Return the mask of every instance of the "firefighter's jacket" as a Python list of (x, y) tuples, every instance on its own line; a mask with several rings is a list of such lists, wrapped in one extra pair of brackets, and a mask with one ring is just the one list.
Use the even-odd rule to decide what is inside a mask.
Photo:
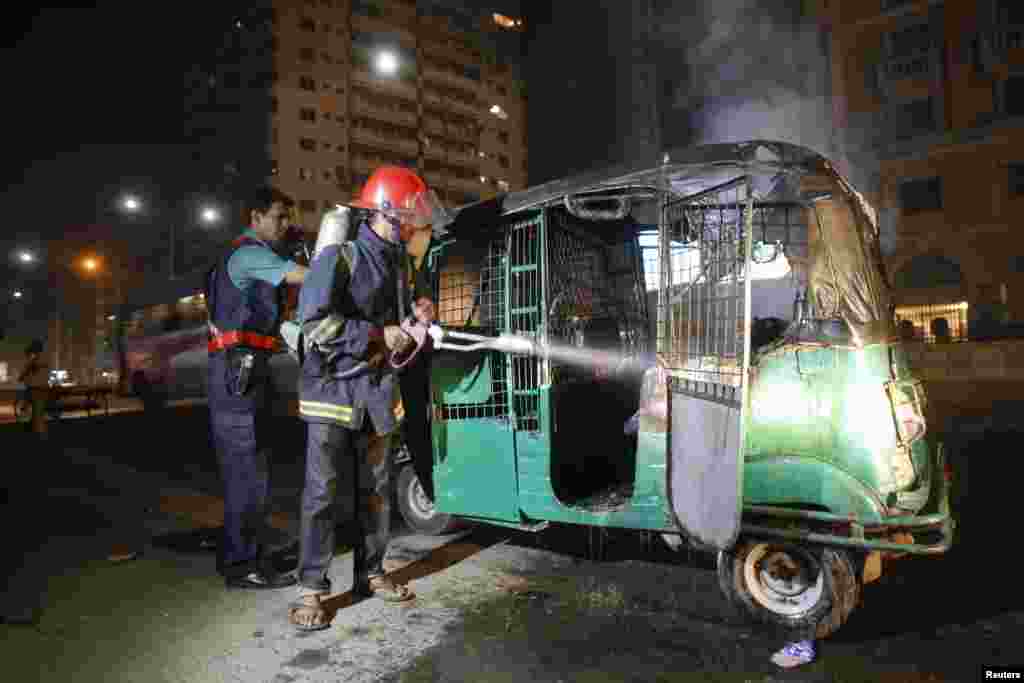
[(398, 304), (405, 299), (404, 284), (400, 276), (403, 253), (401, 249), (378, 236), (365, 222), (360, 222), (355, 240), (326, 247), (312, 262), (299, 296), (299, 317), (306, 339), (315, 338), (315, 343), (305, 343), (299, 390), (299, 413), (307, 421), (335, 424), (359, 431), (368, 415), (377, 433), (386, 434), (397, 428), (404, 414), (397, 375), (384, 363), (360, 372), (357, 367), (386, 352), (383, 341), (383, 326), (398, 324)]
[[(276, 336), (281, 314), (281, 288), (262, 281), (255, 281), (244, 293), (232, 281), (228, 271), (228, 263), (232, 255), (241, 247), (250, 246), (270, 247), (255, 238), (243, 235), (234, 241), (233, 245), (208, 274), (205, 289), (211, 334), (208, 344), (208, 393), (211, 409), (224, 412), (252, 413), (267, 404), (269, 385), (269, 358), (279, 345)], [(254, 362), (246, 377), (239, 383), (243, 354), (252, 354)]]

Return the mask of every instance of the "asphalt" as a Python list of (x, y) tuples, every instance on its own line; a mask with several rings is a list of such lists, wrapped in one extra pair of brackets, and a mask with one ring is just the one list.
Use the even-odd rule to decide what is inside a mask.
[[(0, 600), (0, 651), (4, 681), (268, 681), (279, 683), (342, 681), (449, 682), (568, 681), (973, 681), (985, 664), (1023, 665), (1019, 645), (1024, 626), (1024, 592), (1020, 591), (1012, 522), (1020, 472), (1018, 433), (967, 438), (957, 453), (971, 453), (974, 472), (964, 538), (949, 557), (910, 559), (865, 591), (864, 604), (839, 634), (822, 644), (819, 662), (794, 672), (777, 672), (767, 659), (781, 641), (739, 618), (719, 593), (712, 558), (691, 552), (676, 556), (643, 534), (612, 533), (601, 537), (608, 556), (595, 558), (594, 534), (578, 527), (554, 526), (538, 535), (477, 526), (444, 538), (417, 537), (397, 526), (387, 566), (418, 593), (416, 601), (400, 606), (352, 599), (347, 583), (352, 553), (340, 546), (331, 571), (338, 584), (329, 604), (335, 618), (330, 630), (297, 634), (285, 619), (294, 591), (228, 591), (215, 573), (213, 553), (194, 544), (174, 545), (173, 539), (192, 539), (220, 523), (219, 481), (202, 409), (177, 408), (155, 418), (134, 412), (52, 423), (50, 441), (42, 445), (17, 424), (0, 427), (5, 464), (3, 590)], [(273, 530), (267, 540), (283, 547), (296, 535), (303, 430), (296, 421), (283, 420), (275, 425)]]

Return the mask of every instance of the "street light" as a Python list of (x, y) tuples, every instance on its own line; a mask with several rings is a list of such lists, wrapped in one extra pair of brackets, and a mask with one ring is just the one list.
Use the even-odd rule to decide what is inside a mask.
[(126, 210), (132, 212), (138, 211), (141, 207), (141, 203), (140, 200), (133, 196), (126, 196), (122, 201), (122, 207)]
[(219, 210), (211, 207), (207, 207), (202, 210), (201, 214), (201, 218), (204, 223), (211, 224), (218, 222), (220, 218)]
[(23, 294), (20, 290), (15, 290), (13, 293), (13, 298), (18, 299), (22, 298)]
[(381, 51), (377, 56), (375, 63), (377, 71), (385, 75), (392, 75), (396, 73), (399, 65), (397, 56), (393, 52), (387, 51)]
[(87, 271), (91, 272), (95, 272), (99, 267), (99, 263), (96, 259), (91, 257), (87, 257), (82, 261), (82, 265)]
[(18, 255), (18, 259), (23, 263), (31, 263), (35, 261), (35, 255), (28, 251), (21, 251)]

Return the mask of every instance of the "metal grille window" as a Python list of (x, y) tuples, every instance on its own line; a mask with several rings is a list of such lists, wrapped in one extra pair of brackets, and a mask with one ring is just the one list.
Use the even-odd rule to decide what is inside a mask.
[[(905, 339), (934, 343), (945, 341), (953, 342), (966, 340), (968, 335), (968, 326), (967, 322), (968, 308), (967, 301), (956, 303), (896, 307), (895, 320), (897, 328)], [(935, 335), (936, 331), (941, 331), (944, 327), (948, 328), (949, 338), (945, 340)], [(945, 320), (945, 324), (935, 322), (939, 320)]]
[(753, 216), (747, 194), (749, 190), (744, 178), (738, 178), (719, 187), (694, 196), (672, 201), (664, 206), (659, 238), (660, 259), (657, 350), (668, 366), (681, 372), (672, 378), (675, 391), (730, 405), (739, 405), (745, 349), (746, 298), (749, 291), (744, 270), (747, 246), (752, 240)]
[[(526, 336), (537, 336), (540, 332), (543, 319), (543, 294), (540, 275), (544, 225), (540, 215), (536, 219), (519, 222), (512, 226), (509, 235), (509, 332)], [(512, 380), (512, 397), (517, 429), (524, 431), (539, 431), (539, 386), (542, 360), (517, 354), (508, 354), (508, 364)]]
[[(507, 264), (505, 239), (498, 239), (482, 248), (471, 244), (450, 243), (443, 246), (434, 265), (438, 272), (435, 282), (435, 299), (438, 303), (438, 320), (446, 327), (462, 328), (467, 327), (485, 328), (485, 332), (492, 335), (503, 330), (506, 306), (505, 271)], [(500, 352), (485, 352), (478, 356), (462, 356), (448, 361), (458, 360), (476, 364), (476, 370), (468, 375), (471, 387), (452, 400), (439, 401), (439, 420), (461, 420), (506, 417), (509, 412), (506, 357)]]

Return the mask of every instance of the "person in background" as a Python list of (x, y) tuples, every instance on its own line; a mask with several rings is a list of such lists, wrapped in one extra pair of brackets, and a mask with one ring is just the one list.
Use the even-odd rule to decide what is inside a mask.
[(234, 242), (207, 277), (206, 298), (209, 315), (208, 392), (212, 432), (225, 489), (224, 534), (218, 549), (218, 568), (228, 587), (261, 589), (286, 587), (295, 583), (294, 576), (275, 573), (262, 545), (269, 500), (269, 477), (268, 410), (271, 391), (269, 359), (278, 346), (283, 285), (303, 283), (308, 268), (276, 253), (290, 225), (290, 210), (295, 202), (274, 188), (257, 188), (247, 205), (249, 226)]
[(48, 437), (48, 431), (46, 415), (46, 408), (49, 395), (49, 367), (42, 358), (43, 345), (40, 340), (33, 340), (25, 350), (27, 362), (18, 377), (18, 382), (25, 385), (28, 398), (31, 408), (31, 431), (45, 441)]

